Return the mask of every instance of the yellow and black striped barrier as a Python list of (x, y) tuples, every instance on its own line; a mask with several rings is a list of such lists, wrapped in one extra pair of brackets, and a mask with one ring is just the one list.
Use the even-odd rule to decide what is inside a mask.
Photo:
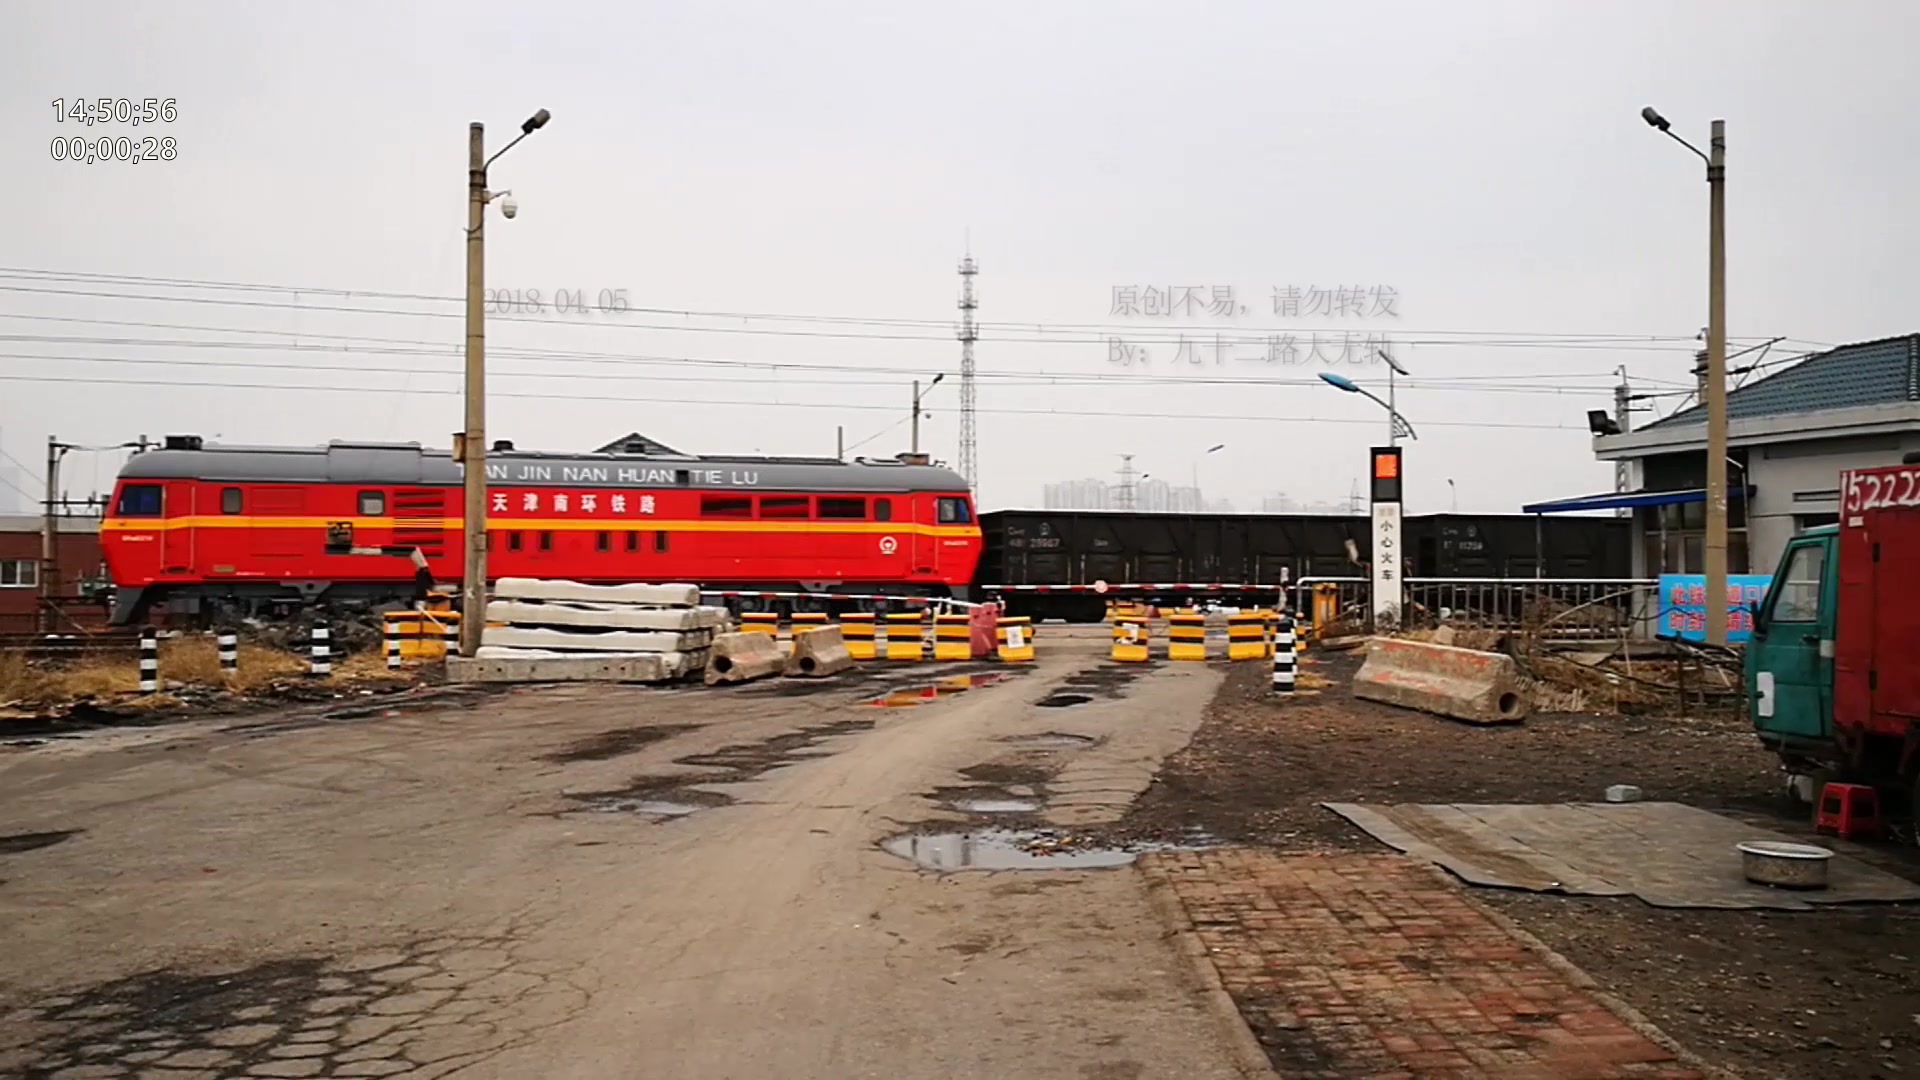
[(1138, 615), (1117, 613), (1112, 616), (1113, 624), (1113, 639), (1110, 656), (1111, 661), (1133, 663), (1149, 661), (1149, 623), (1144, 613)]
[(830, 617), (825, 612), (794, 612), (789, 618), (790, 630), (793, 634), (808, 629), (823, 627), (830, 624)]
[(779, 630), (779, 617), (777, 612), (743, 612), (740, 617), (740, 631), (763, 633), (777, 637)]
[(1234, 661), (1266, 658), (1269, 654), (1269, 622), (1266, 611), (1241, 611), (1228, 616), (1228, 659)]
[(886, 633), (884, 659), (891, 661), (918, 661), (926, 659), (923, 638), (923, 615), (919, 612), (895, 612), (886, 614), (885, 623)]
[(997, 658), (1006, 662), (1026, 662), (1035, 660), (1031, 617), (1001, 617), (996, 621)]
[(968, 614), (963, 612), (955, 614), (940, 614), (935, 617), (933, 659), (937, 661), (964, 661), (972, 659), (971, 640), (971, 620)]
[(849, 612), (841, 616), (840, 625), (843, 641), (850, 655), (856, 660), (872, 660), (876, 658), (876, 616), (870, 612)]
[(1167, 658), (1171, 661), (1206, 661), (1206, 616), (1198, 611), (1170, 613), (1167, 617)]

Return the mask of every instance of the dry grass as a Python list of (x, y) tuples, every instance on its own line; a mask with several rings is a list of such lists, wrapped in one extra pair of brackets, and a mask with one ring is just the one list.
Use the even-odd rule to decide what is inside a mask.
[[(310, 668), (305, 657), (251, 643), (242, 643), (238, 648), (237, 671), (230, 679), (220, 668), (216, 644), (210, 636), (169, 638), (160, 643), (158, 666), (161, 683), (227, 689), (241, 693), (259, 692), (273, 684), (303, 677)], [(0, 701), (21, 701), (49, 704), (87, 699), (135, 695), (138, 691), (138, 664), (136, 656), (90, 658), (66, 665), (30, 663), (22, 654), (0, 654)], [(388, 673), (383, 655), (364, 653), (334, 662), (332, 678), (342, 683), (411, 682), (416, 676), (414, 669)], [(163, 693), (138, 697), (134, 703), (144, 707), (165, 707), (179, 702)]]

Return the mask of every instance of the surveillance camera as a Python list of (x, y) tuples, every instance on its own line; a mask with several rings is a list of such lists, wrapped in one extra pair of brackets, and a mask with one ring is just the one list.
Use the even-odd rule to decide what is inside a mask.
[(517, 201), (509, 196), (501, 200), (500, 209), (505, 218), (511, 219), (515, 217), (517, 213)]

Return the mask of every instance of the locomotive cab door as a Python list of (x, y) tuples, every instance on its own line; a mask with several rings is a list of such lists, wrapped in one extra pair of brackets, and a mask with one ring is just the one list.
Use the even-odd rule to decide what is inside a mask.
[(169, 480), (163, 484), (162, 511), (166, 526), (161, 530), (161, 572), (166, 573), (190, 573), (193, 568), (195, 529), (191, 519), (195, 513), (195, 483), (189, 480)]

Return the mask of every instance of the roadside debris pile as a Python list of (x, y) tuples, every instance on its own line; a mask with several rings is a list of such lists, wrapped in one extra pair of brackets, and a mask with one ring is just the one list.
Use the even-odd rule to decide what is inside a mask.
[(238, 643), (233, 671), (223, 670), (214, 634), (162, 636), (158, 644), (158, 691), (141, 693), (138, 655), (130, 653), (87, 656), (75, 659), (31, 660), (17, 653), (0, 654), (0, 721), (59, 719), (77, 715), (106, 720), (239, 705), (256, 700), (316, 700), (330, 697), (344, 687), (407, 687), (420, 679), (418, 670), (388, 671), (378, 649), (335, 662), (326, 677), (313, 677), (303, 636), (297, 652), (244, 639)]
[(1666, 641), (1599, 640), (1588, 642), (1551, 641), (1525, 630), (1468, 629), (1443, 626), (1437, 629), (1408, 630), (1394, 636), (1403, 639), (1509, 655), (1520, 672), (1520, 689), (1539, 711), (1642, 715), (1662, 715), (1704, 710), (1725, 711), (1739, 707), (1741, 692), (1738, 653)]

